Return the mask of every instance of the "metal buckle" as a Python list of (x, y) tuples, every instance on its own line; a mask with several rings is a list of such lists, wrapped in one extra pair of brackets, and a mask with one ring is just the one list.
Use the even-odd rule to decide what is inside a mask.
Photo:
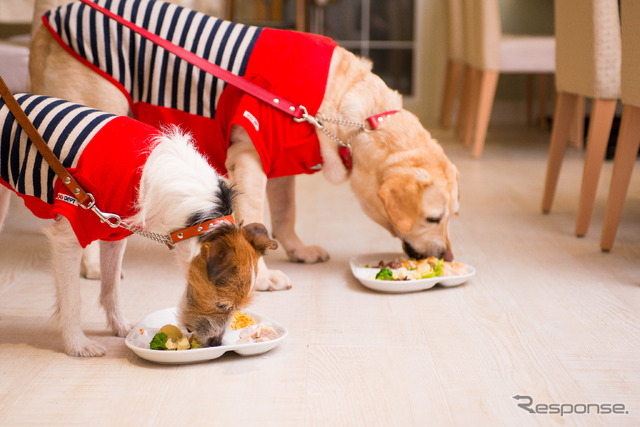
[(89, 198), (90, 198), (90, 202), (86, 206), (82, 204), (80, 204), (78, 205), (84, 209), (92, 209), (95, 205), (95, 199), (91, 193), (86, 193)]
[(375, 131), (371, 124), (368, 120), (364, 120), (363, 123), (362, 128), (360, 129), (366, 133), (370, 133)]
[(88, 205), (79, 204), (84, 209), (88, 209), (94, 212), (100, 219), (101, 223), (106, 223), (112, 228), (116, 228), (120, 226), (122, 221), (118, 214), (105, 213), (98, 209), (95, 205), (95, 198), (91, 193), (87, 193), (87, 195), (91, 200)]
[(323, 129), (324, 125), (315, 117), (309, 115), (307, 110), (305, 106), (300, 105), (299, 107), (303, 112), (302, 116), (299, 118), (294, 117), (293, 120), (299, 123), (305, 121), (309, 122), (311, 124), (319, 129)]

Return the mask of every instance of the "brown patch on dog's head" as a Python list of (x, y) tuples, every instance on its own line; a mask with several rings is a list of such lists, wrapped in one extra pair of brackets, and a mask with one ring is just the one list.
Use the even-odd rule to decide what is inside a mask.
[(258, 267), (259, 258), (268, 250), (277, 248), (277, 243), (268, 236), (268, 232), (262, 224), (254, 223), (244, 226), (222, 225), (202, 239), (200, 254), (193, 259), (189, 268), (187, 289), (181, 305), (180, 321), (204, 347), (220, 345), (223, 334), (233, 312), (247, 306), (251, 300)]

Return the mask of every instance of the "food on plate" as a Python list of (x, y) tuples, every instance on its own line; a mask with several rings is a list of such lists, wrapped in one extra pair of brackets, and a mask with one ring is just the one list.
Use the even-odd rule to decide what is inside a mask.
[(444, 276), (452, 276), (463, 275), (468, 273), (466, 266), (458, 262), (450, 262), (434, 257), (430, 257), (425, 259), (419, 260), (414, 259), (402, 260), (397, 258), (390, 262), (380, 261), (377, 267), (381, 270), (376, 274), (375, 279), (380, 280), (398, 281), (409, 280), (418, 280)]
[[(260, 323), (256, 324), (252, 317), (246, 313), (236, 311), (233, 315), (230, 325), (231, 329), (235, 330), (239, 330), (237, 344), (255, 343), (273, 340), (278, 337), (278, 334), (271, 325), (264, 323)], [(162, 327), (154, 336), (150, 343), (150, 348), (156, 350), (188, 350), (202, 347), (195, 338), (191, 337), (186, 334), (178, 327), (171, 324), (167, 324)]]
[(233, 316), (230, 322), (230, 326), (232, 330), (238, 330), (250, 325), (254, 325), (255, 323), (251, 316), (250, 317), (247, 313), (243, 313), (237, 310), (233, 315)]
[(247, 343), (251, 343), (269, 341), (274, 339), (278, 337), (277, 332), (270, 325), (262, 323), (255, 324), (249, 325), (241, 329), (237, 342), (238, 344)]
[(236, 343), (241, 344), (247, 343), (262, 342), (272, 340), (279, 336), (272, 326), (264, 323), (260, 323), (256, 324), (251, 316), (246, 313), (236, 311), (233, 315), (230, 324), (231, 329), (236, 330), (240, 330), (239, 334), (239, 338)]
[(168, 324), (164, 326), (157, 332), (161, 333), (165, 333), (167, 335), (168, 339), (172, 339), (173, 341), (177, 341), (183, 338), (183, 334), (181, 330), (176, 326), (171, 324)]
[(176, 325), (168, 324), (162, 327), (154, 336), (150, 344), (150, 349), (161, 350), (185, 350), (198, 348), (202, 347), (195, 338), (186, 336)]

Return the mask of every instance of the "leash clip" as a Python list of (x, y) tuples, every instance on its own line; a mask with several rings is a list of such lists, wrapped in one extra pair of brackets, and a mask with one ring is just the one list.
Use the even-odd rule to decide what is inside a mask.
[(325, 127), (324, 126), (316, 117), (309, 115), (307, 110), (305, 106), (300, 105), (299, 107), (303, 112), (302, 116), (300, 118), (294, 117), (293, 120), (299, 123), (305, 121), (306, 121), (314, 126), (319, 129), (323, 129)]
[(87, 205), (81, 204), (80, 205), (83, 209), (87, 209), (93, 211), (100, 219), (101, 223), (106, 223), (112, 228), (116, 228), (120, 226), (122, 221), (119, 215), (115, 214), (107, 213), (101, 211), (95, 204), (95, 198), (91, 193), (87, 193), (87, 195), (91, 200)]

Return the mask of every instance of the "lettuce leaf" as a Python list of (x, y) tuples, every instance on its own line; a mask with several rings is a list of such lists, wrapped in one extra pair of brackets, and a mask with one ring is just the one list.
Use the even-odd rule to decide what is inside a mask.
[(150, 348), (156, 350), (167, 350), (166, 343), (168, 337), (166, 333), (162, 332), (160, 332), (156, 334), (155, 335), (150, 343)]
[(444, 259), (438, 259), (434, 266), (433, 267), (431, 272), (421, 276), (421, 279), (425, 279), (429, 278), (438, 277), (442, 275), (443, 273), (443, 269)]

